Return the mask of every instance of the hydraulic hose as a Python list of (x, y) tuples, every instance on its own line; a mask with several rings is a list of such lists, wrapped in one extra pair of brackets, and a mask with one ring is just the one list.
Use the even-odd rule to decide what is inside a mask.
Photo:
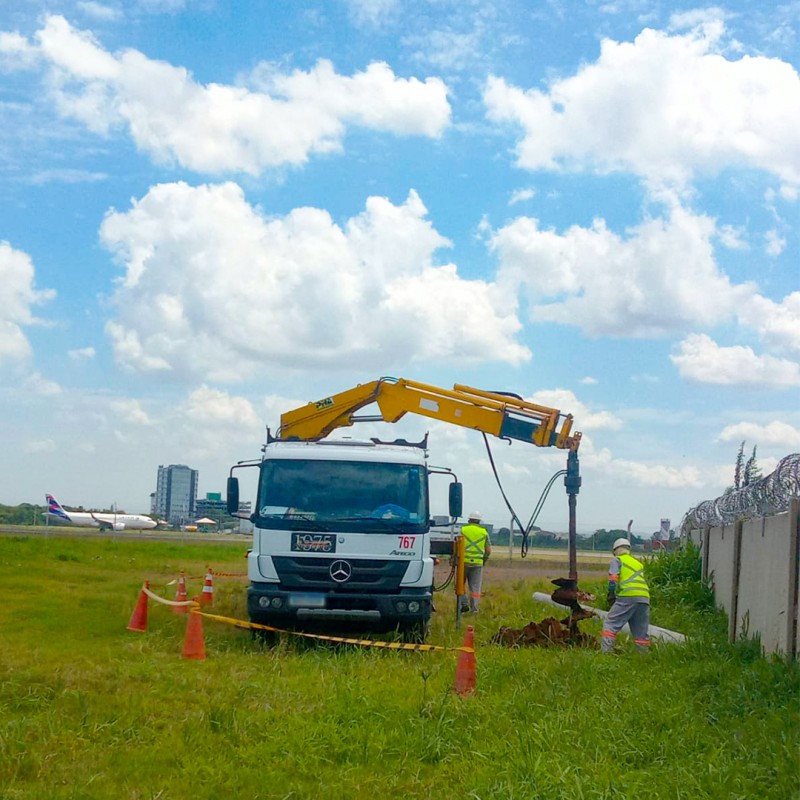
[(450, 573), (442, 584), (438, 586), (434, 585), (433, 590), (435, 592), (443, 591), (451, 584), (454, 576), (456, 568), (455, 564), (451, 565)]
[[(557, 478), (567, 474), (567, 470), (558, 470), (547, 482), (533, 511), (527, 526), (523, 526), (506, 495), (499, 477), (492, 454), (487, 435), (482, 433), (492, 470), (499, 489), (512, 518), (512, 522), (516, 522), (522, 532), (521, 557), (525, 558), (528, 552), (529, 542), (529, 535)], [(509, 536), (509, 547), (513, 541), (513, 526)]]

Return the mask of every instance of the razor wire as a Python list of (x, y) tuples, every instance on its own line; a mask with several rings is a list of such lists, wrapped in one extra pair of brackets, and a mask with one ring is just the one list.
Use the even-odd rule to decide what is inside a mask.
[(684, 534), (693, 529), (700, 529), (706, 526), (714, 527), (731, 524), (737, 520), (771, 515), (787, 511), (792, 497), (800, 496), (800, 453), (794, 453), (783, 458), (772, 473), (754, 483), (737, 490), (730, 491), (715, 499), (705, 501), (687, 511), (681, 523), (680, 530)]

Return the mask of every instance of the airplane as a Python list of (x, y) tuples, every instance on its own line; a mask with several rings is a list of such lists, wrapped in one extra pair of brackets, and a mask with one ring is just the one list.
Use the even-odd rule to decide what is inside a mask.
[(151, 529), (157, 526), (157, 522), (145, 515), (89, 512), (67, 512), (52, 495), (46, 494), (48, 508), (46, 516), (74, 526), (99, 528), (103, 530), (121, 531), (127, 529), (140, 530)]

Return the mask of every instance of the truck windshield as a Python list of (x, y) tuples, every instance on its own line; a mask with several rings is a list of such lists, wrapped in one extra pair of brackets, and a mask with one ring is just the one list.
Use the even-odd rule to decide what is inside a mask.
[(328, 529), (336, 527), (361, 531), (384, 532), (388, 529), (426, 526), (428, 519), (427, 477), (425, 466), (393, 463), (325, 460), (299, 460), (277, 459), (262, 463), (259, 494), (258, 515), (268, 527), (295, 529), (300, 528)]

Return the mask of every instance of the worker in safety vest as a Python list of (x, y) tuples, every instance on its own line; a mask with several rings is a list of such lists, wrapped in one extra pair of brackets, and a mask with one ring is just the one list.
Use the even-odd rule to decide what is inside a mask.
[(649, 634), (650, 599), (648, 584), (644, 576), (644, 565), (630, 554), (631, 544), (626, 538), (617, 538), (612, 547), (613, 557), (609, 566), (608, 599), (610, 609), (603, 626), (601, 646), (602, 653), (613, 653), (617, 633), (628, 623), (638, 652), (648, 652), (650, 643)]
[(479, 524), (481, 520), (481, 513), (473, 511), (469, 515), (467, 524), (462, 527), (461, 532), (465, 542), (464, 557), (465, 576), (469, 591), (469, 599), (468, 604), (465, 594), (460, 598), (461, 610), (478, 613), (481, 589), (483, 565), (488, 559), (491, 553), (491, 545), (487, 530)]

